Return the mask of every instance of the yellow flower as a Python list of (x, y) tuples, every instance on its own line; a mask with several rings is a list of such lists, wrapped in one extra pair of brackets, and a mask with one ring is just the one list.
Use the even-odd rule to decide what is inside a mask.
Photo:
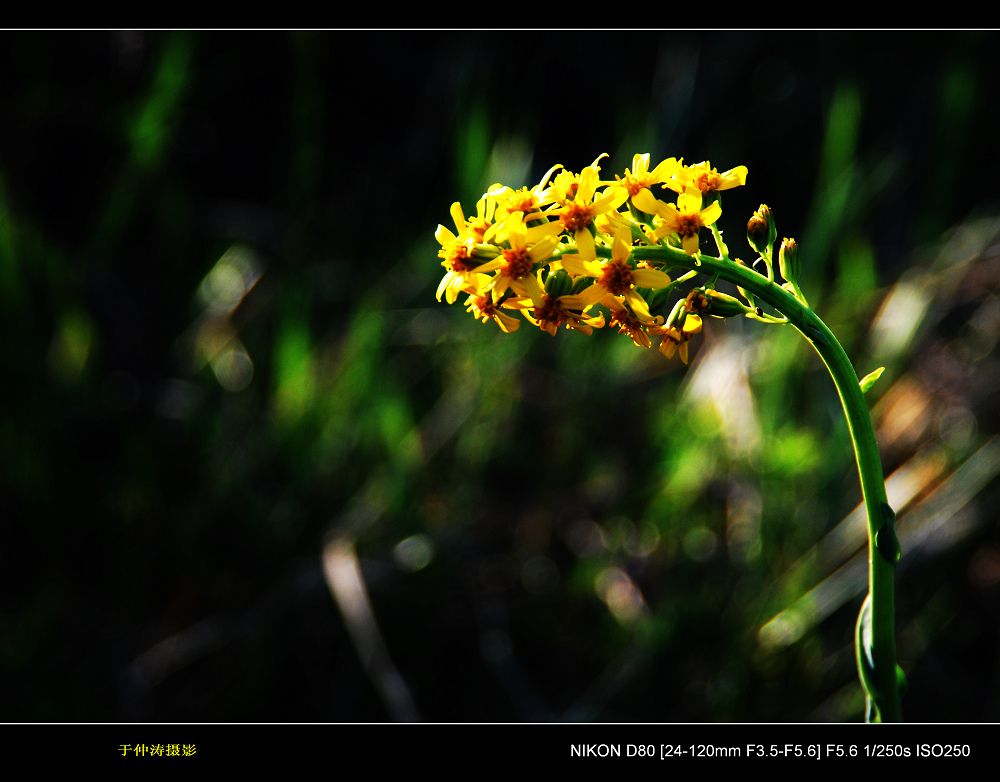
[(651, 334), (664, 334), (659, 348), (660, 352), (669, 360), (676, 351), (684, 363), (688, 364), (688, 343), (693, 336), (702, 330), (702, 320), (697, 314), (687, 313), (682, 328), (675, 326), (664, 328), (660, 325), (647, 327)]
[[(477, 216), (465, 219), (465, 229), (477, 244), (488, 243), (496, 229), (493, 220), (496, 207), (496, 199), (489, 195), (484, 195), (477, 203)], [(454, 206), (459, 206), (457, 201)]]
[(609, 211), (615, 210), (628, 199), (627, 192), (622, 189), (597, 196), (596, 189), (600, 184), (597, 168), (592, 166), (584, 169), (580, 176), (580, 180), (574, 197), (559, 208), (547, 212), (548, 215), (557, 216), (563, 229), (572, 236), (580, 253), (587, 257), (595, 257), (594, 243), (590, 228), (594, 223), (595, 218)]
[(500, 311), (500, 307), (494, 304), (490, 295), (473, 294), (468, 297), (466, 309), (484, 323), (492, 318), (504, 333), (510, 333), (518, 329), (520, 324), (517, 319)]
[(668, 158), (657, 165), (652, 171), (648, 170), (650, 157), (648, 153), (634, 155), (631, 169), (626, 169), (623, 179), (615, 175), (616, 182), (610, 184), (608, 191), (620, 188), (625, 190), (629, 197), (633, 197), (643, 190), (648, 190), (652, 185), (666, 182), (681, 169), (681, 164), (674, 158)]
[(559, 222), (548, 222), (528, 228), (524, 224), (521, 212), (514, 212), (504, 222), (496, 235), (505, 237), (510, 246), (499, 251), (498, 257), (476, 268), (476, 272), (483, 273), (493, 271), (499, 272), (485, 287), (492, 289), (492, 302), (497, 303), (509, 287), (519, 296), (530, 298), (536, 306), (541, 306), (542, 291), (534, 272), (537, 264), (545, 265), (559, 243), (554, 237), (562, 230)]
[[(651, 341), (645, 329), (646, 324), (639, 320), (626, 308), (616, 300), (612, 300), (606, 303), (611, 311), (609, 322), (611, 326), (618, 326), (620, 334), (628, 334), (637, 347), (651, 348)], [(662, 317), (657, 316), (654, 320), (652, 325), (659, 325), (663, 321)]]
[(748, 171), (746, 166), (738, 166), (721, 174), (706, 161), (692, 166), (685, 166), (676, 172), (672, 180), (664, 182), (664, 186), (682, 194), (688, 187), (694, 187), (704, 194), (733, 188), (745, 184)]
[(701, 210), (702, 194), (700, 190), (690, 187), (678, 196), (677, 205), (665, 203), (654, 198), (649, 191), (641, 192), (631, 201), (637, 208), (645, 212), (657, 215), (663, 223), (652, 233), (657, 240), (672, 233), (678, 234), (681, 238), (683, 249), (690, 256), (696, 255), (699, 251), (699, 233), (701, 228), (709, 226), (716, 222), (721, 215), (721, 206), (716, 202)]
[(521, 212), (529, 220), (528, 215), (538, 211), (543, 207), (553, 202), (552, 188), (545, 188), (554, 172), (563, 166), (557, 164), (548, 170), (537, 185), (532, 188), (523, 187), (516, 190), (498, 183), (491, 186), (486, 195), (497, 199), (498, 206), (497, 213), (498, 222), (515, 212)]
[[(556, 203), (563, 205), (575, 199), (584, 173), (576, 174), (567, 170), (562, 170), (555, 178), (549, 192), (552, 200)], [(600, 172), (599, 162), (603, 157), (608, 157), (607, 153), (601, 153), (588, 168), (592, 169), (596, 172)]]
[(461, 272), (449, 270), (445, 275), (440, 282), (436, 292), (436, 298), (440, 302), (443, 294), (449, 304), (453, 304), (457, 299), (459, 293), (477, 293), (479, 289), (472, 280), (476, 278), (471, 276), (471, 272)]
[(516, 303), (512, 305), (524, 310), (525, 318), (554, 337), (560, 325), (577, 330), (589, 336), (594, 328), (604, 327), (605, 321), (603, 314), (587, 317), (586, 312), (591, 306), (575, 295), (553, 296), (548, 293), (543, 293), (541, 302), (533, 306), (531, 314), (527, 310), (529, 305), (523, 302)]
[(628, 228), (634, 240), (645, 240), (645, 235), (642, 230), (646, 227), (636, 221), (629, 212), (621, 212), (613, 210), (609, 210), (598, 216), (595, 220), (597, 231), (604, 234), (613, 235), (620, 229), (624, 227)]
[(610, 301), (622, 296), (637, 317), (646, 323), (653, 320), (645, 301), (635, 287), (658, 289), (670, 285), (671, 279), (666, 273), (649, 268), (632, 268), (628, 262), (631, 254), (631, 231), (623, 225), (614, 236), (611, 259), (598, 263), (593, 245), (582, 247), (580, 255), (564, 255), (561, 260), (564, 269), (575, 277), (591, 277), (596, 280), (592, 285), (580, 292), (579, 296), (586, 304), (602, 303), (610, 307)]
[(439, 224), (435, 232), (435, 237), (441, 245), (438, 255), (446, 272), (437, 289), (437, 301), (444, 295), (449, 304), (453, 304), (460, 292), (475, 292), (479, 287), (470, 283), (471, 275), (485, 260), (477, 255), (477, 245), (491, 241), (498, 227), (492, 221), (496, 205), (495, 199), (487, 194), (477, 202), (477, 217), (466, 219), (460, 202), (454, 202), (449, 210), (455, 224), (457, 235), (444, 226)]

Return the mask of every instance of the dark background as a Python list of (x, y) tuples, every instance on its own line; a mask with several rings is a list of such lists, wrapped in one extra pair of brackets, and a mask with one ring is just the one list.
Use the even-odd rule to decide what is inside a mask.
[[(866, 586), (861, 537), (835, 544), (861, 496), (839, 401), (822, 365), (797, 334), (749, 321), (712, 321), (693, 343), (690, 368), (611, 333), (545, 335), (527, 325), (510, 336), (434, 299), (442, 272), (433, 231), (459, 199), (468, 215), (489, 184), (532, 185), (555, 162), (577, 172), (605, 151), (602, 176), (621, 174), (638, 152), (750, 169), (746, 186), (724, 194), (723, 228), (732, 251), (746, 259), (745, 222), (762, 201), (776, 212), (779, 236), (795, 236), (803, 249), (805, 295), (843, 341), (860, 375), (888, 367), (870, 395), (887, 473), (907, 477), (897, 598), (899, 659), (910, 679), (903, 714), (911, 722), (1000, 720), (1000, 527), (997, 520), (1000, 237), (997, 157), (999, 37), (989, 32), (178, 32), (4, 33), (0, 50), (0, 639), (0, 719), (8, 721), (754, 721), (860, 721), (864, 704), (853, 661), (853, 625)], [(324, 579), (322, 549), (329, 540), (360, 575), (371, 602), (341, 612)]]

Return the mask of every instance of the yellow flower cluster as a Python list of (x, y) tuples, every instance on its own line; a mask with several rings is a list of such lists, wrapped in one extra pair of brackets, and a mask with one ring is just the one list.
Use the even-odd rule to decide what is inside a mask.
[[(640, 347), (651, 347), (650, 336), (663, 336), (659, 351), (669, 358), (676, 352), (687, 363), (687, 343), (701, 328), (701, 319), (693, 308), (680, 308), (681, 317), (666, 318), (650, 313), (650, 299), (655, 292), (669, 291), (675, 284), (665, 271), (633, 258), (634, 247), (668, 245), (697, 256), (701, 229), (712, 226), (722, 214), (716, 192), (745, 184), (748, 169), (742, 166), (719, 174), (708, 162), (687, 166), (672, 157), (649, 169), (650, 155), (637, 154), (624, 174), (609, 181), (600, 179), (602, 155), (578, 174), (554, 165), (535, 187), (516, 189), (500, 184), (492, 185), (477, 203), (475, 216), (467, 216), (458, 201), (450, 209), (455, 232), (440, 224), (435, 232), (445, 273), (437, 290), (437, 299), (453, 303), (465, 293), (467, 310), (484, 322), (492, 319), (505, 332), (515, 331), (521, 322), (511, 314), (518, 311), (527, 321), (554, 335), (561, 325), (587, 334), (609, 322)], [(608, 320), (597, 306), (608, 309)], [(671, 201), (660, 200), (659, 196), (670, 195)]]

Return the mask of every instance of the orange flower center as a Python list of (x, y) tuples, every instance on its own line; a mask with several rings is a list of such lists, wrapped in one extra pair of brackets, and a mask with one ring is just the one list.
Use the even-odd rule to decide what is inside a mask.
[(700, 215), (696, 214), (682, 214), (677, 217), (675, 230), (681, 237), (696, 236), (702, 227), (702, 221)]
[(526, 248), (517, 249), (513, 248), (503, 250), (503, 256), (507, 262), (502, 273), (509, 277), (516, 279), (530, 273), (533, 266), (533, 262)]
[(489, 296), (476, 295), (471, 298), (470, 303), (470, 308), (474, 310), (476, 317), (481, 318), (493, 317), (496, 311), (496, 309)]
[(630, 289), (632, 285), (632, 270), (626, 261), (620, 260), (617, 261), (613, 260), (605, 264), (600, 282), (601, 285), (614, 295), (621, 295)]
[(628, 191), (630, 198), (636, 195), (643, 189), (650, 186), (650, 176), (640, 178), (633, 174), (627, 171), (623, 180), (616, 175), (616, 179)]
[(701, 312), (708, 312), (709, 308), (709, 301), (707, 296), (700, 291), (692, 290), (686, 298), (685, 307), (688, 312), (700, 313)]
[(536, 309), (534, 314), (536, 319), (541, 322), (551, 323), (557, 326), (569, 319), (569, 314), (565, 308), (559, 303), (557, 299), (552, 297), (548, 294), (543, 294), (543, 302), (542, 306)]
[(515, 191), (508, 196), (505, 203), (506, 210), (510, 212), (515, 212), (519, 211), (525, 213), (532, 211), (536, 206), (538, 202), (537, 196), (525, 187)]
[(459, 273), (468, 271), (474, 268), (479, 264), (471, 259), (469, 255), (469, 248), (464, 242), (456, 241), (443, 248), (439, 252), (439, 256), (445, 259), (449, 266), (450, 270)]
[(561, 221), (566, 231), (570, 233), (575, 233), (580, 230), (586, 229), (591, 223), (593, 219), (593, 214), (589, 206), (572, 203), (561, 215)]
[(628, 334), (634, 337), (637, 333), (641, 331), (641, 325), (638, 320), (625, 310), (612, 310), (609, 321), (611, 326), (618, 326), (620, 334)]
[(722, 181), (721, 175), (716, 170), (700, 173), (695, 180), (696, 186), (704, 193), (717, 190)]

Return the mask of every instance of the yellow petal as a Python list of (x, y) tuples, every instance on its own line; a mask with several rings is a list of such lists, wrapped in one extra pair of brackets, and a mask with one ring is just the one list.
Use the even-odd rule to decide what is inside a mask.
[(577, 295), (566, 295), (558, 298), (559, 302), (565, 309), (582, 312), (591, 306), (593, 302), (587, 301), (585, 296), (582, 293)]
[(629, 199), (628, 191), (623, 188), (608, 188), (610, 192), (606, 192), (603, 196), (595, 201), (591, 207), (591, 213), (595, 215), (601, 214), (613, 209), (615, 210)]
[(627, 260), (631, 253), (632, 234), (630, 229), (626, 226), (623, 226), (615, 232), (612, 249), (612, 260)]
[(733, 187), (745, 185), (748, 172), (747, 166), (739, 166), (725, 172), (721, 175), (722, 181), (719, 187), (719, 190), (729, 189)]
[(632, 203), (637, 209), (650, 214), (659, 214), (659, 206), (662, 202), (658, 201), (647, 188), (643, 188), (636, 195), (632, 197)]
[(506, 333), (510, 333), (517, 330), (519, 327), (519, 321), (513, 317), (497, 311), (494, 313), (494, 317), (499, 327)]
[(603, 313), (598, 313), (598, 315), (591, 317), (584, 318), (584, 322), (588, 323), (592, 327), (600, 328), (604, 327), (606, 321)]
[(680, 212), (688, 214), (695, 214), (701, 212), (702, 198), (702, 194), (700, 190), (688, 188), (678, 196), (677, 203)]
[(542, 291), (537, 279), (532, 275), (526, 275), (521, 281), (536, 308), (542, 307), (543, 301)]
[(721, 217), (722, 211), (720, 204), (717, 202), (713, 202), (712, 204), (700, 213), (701, 220), (706, 226), (711, 225), (717, 221)]
[(645, 288), (657, 289), (665, 287), (671, 284), (671, 278), (665, 273), (661, 271), (652, 269), (640, 268), (632, 271), (632, 278), (636, 287)]
[(455, 201), (451, 206), (450, 213), (454, 221), (459, 234), (461, 236), (466, 234), (466, 220), (460, 202)]
[(498, 257), (477, 267), (472, 271), (480, 274), (496, 270), (505, 264), (503, 257)]
[(691, 256), (698, 254), (699, 250), (699, 237), (697, 233), (693, 235), (684, 237), (682, 243), (683, 248), (686, 253)]
[(443, 225), (439, 224), (435, 232), (435, 237), (439, 243), (443, 246), (449, 243), (458, 240), (454, 233), (453, 233)]
[[(598, 283), (594, 283), (575, 296), (586, 306), (591, 306), (601, 300), (608, 291), (603, 286)], [(569, 307), (572, 309), (583, 309), (583, 307)]]
[(560, 164), (556, 164), (550, 168), (548, 172), (543, 176), (538, 185), (536, 189), (540, 190), (544, 188), (548, 181), (556, 170), (564, 167)]
[(649, 312), (647, 303), (634, 289), (630, 289), (624, 293), (626, 300), (629, 304), (637, 318), (642, 321), (648, 321), (652, 319), (651, 313)]
[(441, 301), (442, 296), (445, 291), (452, 276), (454, 276), (454, 271), (448, 271), (440, 282), (436, 294), (437, 301)]
[(562, 256), (561, 261), (563, 268), (570, 274), (575, 277), (592, 277), (596, 278), (600, 276), (602, 272), (602, 266), (598, 263), (584, 260), (580, 255), (575, 255), (571, 254)]
[(594, 242), (589, 230), (583, 229), (577, 231), (574, 237), (577, 246), (578, 252), (585, 260), (592, 260), (596, 259), (596, 252)]
[(598, 172), (594, 167), (585, 167), (581, 173), (578, 187), (574, 199), (575, 202), (585, 204), (590, 203), (597, 186), (599, 185)]
[(598, 164), (602, 159), (606, 157), (610, 157), (608, 153), (602, 153), (592, 162), (591, 166), (596, 172), (600, 172), (600, 167)]
[(526, 240), (529, 245), (538, 242), (543, 238), (557, 235), (562, 232), (562, 224), (557, 220), (531, 226), (532, 227), (526, 229)]
[(671, 176), (681, 169), (681, 164), (674, 158), (668, 158), (657, 165), (655, 169), (649, 174), (654, 181), (661, 181)]
[(700, 332), (702, 328), (703, 322), (700, 316), (692, 313), (688, 313), (685, 319), (683, 330), (684, 333), (696, 334)]
[(509, 277), (502, 274), (493, 279), (491, 286), (492, 288), (492, 299), (494, 304), (496, 304), (510, 286), (512, 279)]
[(528, 254), (534, 263), (542, 263), (552, 255), (558, 245), (558, 241), (553, 236), (547, 236), (529, 248)]

